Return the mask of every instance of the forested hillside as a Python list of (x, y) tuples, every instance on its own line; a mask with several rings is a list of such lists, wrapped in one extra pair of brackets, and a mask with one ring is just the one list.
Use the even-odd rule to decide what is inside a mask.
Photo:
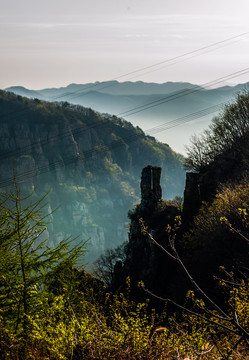
[(201, 200), (210, 200), (215, 194), (220, 183), (228, 182), (229, 181), (233, 182), (241, 180), (248, 171), (249, 167), (248, 123), (249, 119), (249, 99), (248, 92), (245, 91), (237, 95), (236, 100), (226, 105), (223, 112), (218, 116), (213, 119), (209, 127), (199, 136), (194, 136), (189, 147), (185, 165), (186, 167), (199, 173), (200, 191)]
[(34, 189), (36, 197), (49, 190), (47, 211), (58, 208), (50, 217), (51, 222), (48, 228), (48, 234), (51, 245), (55, 246), (61, 240), (70, 235), (76, 236), (80, 234), (85, 240), (89, 239), (88, 247), (87, 260), (91, 261), (107, 248), (116, 246), (127, 239), (127, 212), (138, 201), (139, 189), (139, 181), (141, 170), (147, 164), (155, 164), (163, 167), (163, 189), (164, 197), (169, 198), (182, 194), (184, 183), (184, 171), (182, 165), (183, 157), (172, 151), (168, 145), (157, 142), (154, 138), (146, 136), (141, 129), (133, 127), (130, 123), (114, 116), (108, 115), (104, 117), (90, 109), (79, 106), (75, 106), (65, 102), (54, 103), (44, 102), (37, 99), (32, 100), (6, 92), (0, 91), (0, 155), (1, 159), (0, 170), (2, 187), (6, 189), (10, 186), (14, 171), (17, 181), (26, 192)]

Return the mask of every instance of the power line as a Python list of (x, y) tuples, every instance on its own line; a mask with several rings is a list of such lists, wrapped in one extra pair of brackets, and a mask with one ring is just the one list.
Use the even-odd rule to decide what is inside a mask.
[[(239, 34), (223, 40), (213, 43), (183, 54), (177, 56), (154, 64), (150, 65), (116, 77), (116, 80), (129, 75), (152, 68), (165, 63), (169, 63), (173, 61), (178, 60), (187, 56), (195, 54), (202, 51), (206, 49), (212, 49), (205, 52), (205, 53), (218, 49), (225, 46), (230, 45), (231, 40), (236, 40), (231, 42), (233, 43), (239, 41), (238, 38), (239, 39), (249, 34), (249, 32), (245, 32), (240, 34)], [(96, 84), (92, 84), (84, 89), (84, 90), (80, 89), (69, 94), (67, 93), (61, 95), (53, 98), (46, 98), (51, 101), (56, 100), (66, 96), (75, 94), (79, 92), (83, 92), (82, 97), (90, 93), (86, 93), (85, 90), (86, 90), (100, 85), (99, 83), (94, 83)], [(109, 84), (99, 89), (101, 90), (117, 85), (115, 84)], [(185, 59), (169, 64), (169, 66), (177, 64), (178, 62), (185, 61)], [(218, 47), (212, 50), (213, 46), (214, 47), (218, 45), (222, 45)], [(115, 81), (115, 79), (111, 80), (109, 81)], [(80, 94), (76, 96), (81, 96), (81, 94)], [(72, 100), (75, 97), (71, 97)], [(122, 113), (117, 115), (121, 115), (122, 117)], [(195, 56), (195, 55), (191, 57), (191, 58)], [(152, 71), (156, 71), (158, 70), (154, 70)]]
[[(106, 152), (119, 146), (136, 140), (140, 137), (144, 137), (144, 134), (133, 134), (133, 135), (119, 139), (110, 143), (109, 145), (102, 145), (83, 152), (83, 156), (75, 155), (70, 156), (63, 160), (57, 160), (49, 164), (49, 169), (47, 165), (42, 166), (37, 169), (34, 169), (17, 175), (17, 180), (20, 181), (27, 180), (27, 178), (33, 177), (51, 171), (79, 160), (85, 160), (91, 157), (95, 154)], [(168, 122), (150, 129), (146, 130), (146, 132), (153, 133), (157, 133), (174, 127), (207, 115), (216, 112), (220, 107), (225, 105), (227, 103), (221, 103), (194, 113), (185, 116)], [(1, 181), (2, 187), (8, 186), (13, 182), (13, 177)], [(236, 73), (241, 73), (240, 71)], [(39, 172), (39, 174), (36, 173)]]
[[(159, 68), (152, 70), (149, 71), (142, 74), (143, 76), (151, 73), (154, 72), (158, 71), (167, 67), (173, 66), (177, 64), (188, 60), (194, 58), (198, 56), (201, 56), (215, 50), (220, 49), (227, 46), (235, 43), (239, 41), (240, 40), (236, 40), (229, 43), (230, 44), (225, 44), (218, 47), (213, 50), (201, 51), (201, 53), (199, 54), (193, 54), (192, 56), (188, 56), (185, 60), (185, 58), (180, 58), (177, 60), (173, 62)], [(129, 78), (128, 80), (131, 80), (137, 78), (137, 75), (134, 76)]]
[(218, 111), (224, 106), (228, 103), (227, 102), (223, 102), (223, 103), (218, 104), (201, 110), (197, 112), (187, 115), (184, 116), (157, 126), (150, 129), (145, 130), (145, 133), (149, 133), (149, 135), (152, 135), (172, 128), (197, 119), (205, 116), (209, 115)]
[[(140, 68), (136, 70), (126, 73), (108, 81), (114, 81), (125, 77), (131, 75), (150, 69), (154, 68), (163, 64), (169, 64), (165, 66), (171, 66), (183, 61), (187, 60), (196, 56), (196, 54), (203, 51), (209, 49), (200, 55), (205, 54), (209, 52), (214, 51), (225, 46), (227, 46), (236, 42), (241, 38), (249, 34), (249, 32), (245, 32), (240, 34), (202, 47), (185, 53), (165, 60), (159, 62), (145, 67)], [(85, 96), (90, 93), (85, 91), (100, 85), (99, 83), (95, 83), (90, 85), (84, 89), (80, 89), (73, 92), (69, 94), (65, 93), (57, 97), (56, 96), (51, 99), (52, 101), (60, 99), (64, 97), (72, 95), (77, 94), (76, 96), (72, 96), (67, 99), (69, 101), (80, 96)], [(102, 87), (98, 90), (103, 90), (110, 87), (117, 85), (115, 84), (109, 84)], [(151, 72), (159, 70), (158, 69), (147, 72), (145, 73), (147, 74)], [(190, 55), (194, 55), (186, 59), (182, 59)], [(133, 78), (127, 79), (127, 81), (132, 79), (135, 77), (131, 77)], [(235, 40), (232, 43), (231, 40)]]
[(211, 87), (220, 83), (226, 80), (228, 80), (236, 77), (241, 76), (249, 72), (249, 67), (239, 71), (235, 72), (207, 83), (206, 83), (202, 85), (201, 86), (197, 85), (192, 88), (188, 89), (184, 89), (179, 92), (171, 94), (167, 96), (149, 103), (141, 105), (121, 113), (117, 114), (117, 116), (127, 117), (137, 113), (162, 104), (167, 102), (172, 101), (185, 96), (189, 95), (198, 91), (201, 91), (205, 89), (203, 88)]
[(222, 40), (194, 50), (177, 56), (157, 63), (149, 66), (144, 67), (126, 74), (122, 75), (116, 78), (118, 79), (126, 76), (131, 75), (140, 71), (146, 70), (153, 67), (176, 60), (177, 60), (183, 57), (194, 54), (203, 50), (205, 50), (209, 48), (215, 47), (215, 46), (223, 44), (232, 40), (237, 39), (249, 34), (249, 32), (245, 32), (238, 35)]
[[(158, 106), (162, 104), (193, 93), (204, 89), (199, 86), (194, 86), (194, 88), (181, 91), (162, 98), (158, 100), (145, 104), (127, 111), (117, 115), (129, 116), (134, 114), (138, 112), (146, 110), (152, 107)], [(48, 169), (47, 165), (46, 165), (35, 170), (36, 174), (38, 169), (40, 174), (57, 168), (63, 166), (67, 163), (74, 161), (79, 158), (74, 156), (63, 160), (58, 160), (50, 164)], [(249, 68), (244, 69), (217, 79), (203, 85), (203, 86), (208, 87), (212, 86), (221, 82), (244, 74), (249, 72)], [(164, 126), (164, 130), (181, 124), (182, 122), (191, 121), (190, 117), (190, 121), (187, 115), (186, 117), (180, 118), (173, 121), (169, 124)], [(34, 176), (34, 169), (29, 172), (25, 172), (24, 175), (20, 174), (19, 177), (26, 177)], [(97, 151), (94, 149), (84, 153), (84, 158), (87, 158)], [(105, 144), (104, 147), (99, 147), (98, 151), (106, 151), (112, 148), (110, 144), (107, 148)], [(19, 155), (22, 152), (29, 150), (27, 146), (22, 149), (16, 149), (15, 152), (19, 151)], [(71, 135), (70, 130), (61, 136), (61, 139)], [(84, 131), (81, 127), (74, 130), (74, 134)], [(7, 186), (6, 184), (10, 183), (10, 179), (3, 180), (3, 186)], [(37, 145), (37, 143), (30, 145), (30, 150)], [(101, 122), (97, 121), (93, 126), (99, 126)], [(157, 130), (152, 128), (151, 130), (158, 132), (163, 130), (158, 128)], [(129, 141), (128, 137), (127, 139), (122, 139), (119, 141)], [(41, 144), (45, 145), (51, 141), (47, 141)], [(9, 156), (13, 155), (13, 151), (8, 153)], [(56, 137), (54, 137), (52, 141), (57, 141)], [(195, 116), (199, 117), (198, 113), (195, 113)], [(117, 146), (117, 142), (115, 142), (115, 146)], [(89, 130), (89, 126), (88, 128), (84, 130)], [(8, 114), (9, 116), (12, 114)], [(134, 136), (131, 137), (134, 138)]]
[[(198, 91), (202, 91), (204, 87), (210, 87), (221, 82), (225, 79), (227, 80), (244, 74), (249, 72), (249, 67), (240, 71), (230, 74), (207, 83), (203, 85), (203, 87), (198, 86), (194, 86), (194, 88), (190, 89), (181, 90), (180, 92), (174, 93), (158, 100), (139, 106), (121, 113), (116, 116), (130, 116), (137, 113), (160, 105), (177, 99), (182, 97), (187, 96)], [(49, 144), (53, 141), (54, 142), (69, 136), (78, 134), (84, 131), (88, 131), (97, 127), (108, 123), (109, 122), (102, 119), (92, 124), (86, 128), (85, 124), (82, 126), (72, 130), (59, 135), (60, 136), (55, 136), (45, 140), (42, 142), (39, 141), (21, 148), (13, 150), (3, 154), (0, 154), (0, 160), (6, 158), (6, 157), (15, 155), (17, 153), (21, 154), (31, 150), (38, 145), (45, 145)]]

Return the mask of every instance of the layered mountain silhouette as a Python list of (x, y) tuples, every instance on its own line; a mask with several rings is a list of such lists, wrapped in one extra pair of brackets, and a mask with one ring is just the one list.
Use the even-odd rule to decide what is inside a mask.
[[(187, 145), (191, 135), (198, 133), (207, 127), (213, 117), (221, 110), (225, 102), (229, 102), (239, 92), (246, 88), (247, 84), (241, 84), (234, 86), (225, 86), (213, 89), (207, 89), (190, 83), (178, 82), (168, 82), (161, 84), (140, 82), (126, 82), (108, 81), (83, 84), (71, 84), (66, 87), (35, 90), (30, 90), (20, 86), (9, 87), (6, 90), (22, 96), (32, 98), (36, 98), (47, 101), (65, 101), (91, 108), (101, 113), (108, 113), (117, 115), (126, 119), (136, 126), (139, 126), (148, 134), (152, 133), (159, 140), (170, 145), (175, 151), (184, 152), (184, 145)], [(198, 114), (185, 120), (182, 118), (219, 104), (222, 104), (216, 109), (210, 110), (208, 115)], [(161, 126), (161, 129), (151, 129), (157, 126)]]

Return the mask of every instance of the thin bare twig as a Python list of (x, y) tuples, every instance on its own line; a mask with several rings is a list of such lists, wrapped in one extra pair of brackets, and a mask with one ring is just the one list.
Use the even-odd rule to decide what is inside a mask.
[(220, 323), (218, 323), (210, 319), (209, 319), (202, 315), (194, 311), (189, 309), (184, 306), (179, 304), (172, 300), (168, 298), (164, 298), (159, 296), (155, 294), (149, 290), (145, 288), (144, 289), (145, 291), (152, 296), (157, 299), (165, 302), (169, 302), (176, 306), (177, 307), (188, 312), (189, 313), (202, 319), (214, 325), (222, 328), (228, 330), (228, 331), (237, 335), (241, 334), (239, 333), (241, 332), (232, 329), (227, 326)]
[[(169, 241), (170, 247), (173, 253), (172, 254), (156, 241), (152, 235), (148, 231), (147, 226), (146, 228), (143, 221), (141, 218), (140, 223), (143, 232), (151, 239), (152, 243), (159, 247), (164, 253), (177, 262), (189, 279), (194, 288), (195, 288), (204, 300), (212, 306), (212, 308), (223, 316), (220, 316), (211, 311), (205, 306), (202, 310), (214, 317), (223, 321), (227, 321), (231, 325), (237, 329), (236, 330), (220, 322), (216, 322), (205, 316), (187, 308), (168, 298), (163, 298), (155, 294), (146, 288), (145, 291), (154, 297), (165, 302), (169, 302), (181, 309), (206, 321), (211, 324), (224, 329), (234, 334), (242, 336), (240, 338), (233, 347), (231, 351), (235, 350), (240, 343), (244, 340), (249, 348), (248, 340), (249, 334), (239, 323), (236, 311), (236, 307), (234, 302), (233, 311), (233, 317), (231, 317), (224, 312), (200, 287), (196, 282), (184, 264), (179, 255), (177, 251), (175, 246), (176, 230), (173, 231), (173, 235), (169, 235)], [(249, 240), (246, 238), (248, 242)]]

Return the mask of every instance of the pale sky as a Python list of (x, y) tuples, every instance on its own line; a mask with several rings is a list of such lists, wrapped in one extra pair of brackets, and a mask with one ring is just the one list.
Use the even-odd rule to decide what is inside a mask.
[[(186, 81), (198, 84), (205, 83), (249, 67), (249, 34), (215, 47), (210, 51), (196, 52), (195, 56), (183, 57), (180, 62), (163, 64), (131, 75), (120, 77), (125, 74), (184, 54), (249, 31), (249, 0), (91, 0), (0, 0), (0, 88), (19, 85), (32, 89), (66, 86), (71, 83), (84, 83), (117, 79), (121, 81), (136, 81), (140, 80), (148, 82)], [(249, 81), (249, 74), (231, 80), (232, 83), (241, 83)]]

